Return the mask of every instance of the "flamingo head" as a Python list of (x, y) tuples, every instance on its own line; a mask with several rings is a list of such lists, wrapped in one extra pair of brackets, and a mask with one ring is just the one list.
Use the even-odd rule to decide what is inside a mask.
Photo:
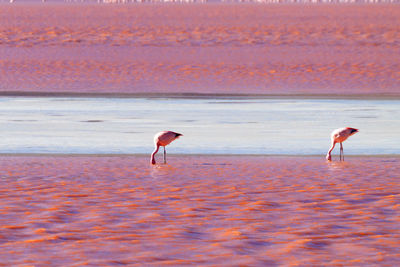
[(357, 129), (348, 127), (348, 128), (350, 131), (350, 136), (355, 134), (356, 133), (360, 131)]

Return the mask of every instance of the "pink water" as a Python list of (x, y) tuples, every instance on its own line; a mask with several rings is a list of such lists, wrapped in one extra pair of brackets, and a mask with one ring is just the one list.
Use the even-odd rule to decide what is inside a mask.
[(286, 5), (228, 4), (193, 5), (92, 5), (50, 4), (0, 4), (0, 92), (22, 92), (126, 93), (130, 94), (143, 93), (303, 94), (399, 94), (400, 74), (400, 5)]
[(0, 160), (0, 259), (5, 266), (84, 266), (142, 265), (247, 266), (307, 265), (320, 266), (397, 266), (400, 262), (400, 177), (398, 157), (348, 157), (346, 162), (327, 162), (321, 157), (208, 156), (170, 156), (168, 165), (149, 166), (149, 156), (10, 156), (2, 155)]
[[(399, 157), (346, 157), (346, 162), (326, 162), (323, 157), (213, 156), (180, 155), (170, 156), (168, 165), (149, 166), (149, 156), (29, 156), (1, 155), (0, 163), (0, 266), (111, 266), (115, 265), (274, 266), (306, 265), (319, 266), (395, 266), (400, 264), (400, 186)], [(400, 5), (237, 5), (233, 4), (197, 5), (134, 5), (0, 4), (0, 94), (21, 94), (40, 92), (65, 93), (110, 93), (301, 94), (378, 95), (384, 93), (398, 96), (400, 80)]]

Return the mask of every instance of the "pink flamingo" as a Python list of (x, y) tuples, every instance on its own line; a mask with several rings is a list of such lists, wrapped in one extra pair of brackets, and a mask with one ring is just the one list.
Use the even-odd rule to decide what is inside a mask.
[(181, 136), (182, 136), (182, 134), (171, 131), (164, 131), (157, 133), (154, 137), (155, 149), (151, 155), (151, 164), (156, 164), (155, 157), (155, 155), (158, 151), (160, 146), (163, 146), (164, 150), (164, 165), (166, 162), (166, 152), (165, 147), (173, 141)]
[(332, 143), (331, 147), (328, 152), (326, 156), (326, 158), (329, 162), (331, 159), (331, 153), (334, 148), (336, 144), (336, 143), (340, 143), (340, 160), (342, 160), (342, 153), (343, 155), (343, 160), (344, 162), (344, 157), (342, 141), (343, 143), (347, 138), (356, 133), (359, 131), (358, 129), (347, 127), (343, 128), (341, 128), (334, 130), (331, 134), (331, 139)]

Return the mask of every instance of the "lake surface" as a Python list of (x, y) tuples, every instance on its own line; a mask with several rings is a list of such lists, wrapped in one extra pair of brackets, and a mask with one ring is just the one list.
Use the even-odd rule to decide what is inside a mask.
[(0, 4), (0, 91), (17, 92), (158, 93), (255, 94), (339, 94), (344, 95), (363, 94), (368, 95), (388, 93), (399, 96), (400, 70), (400, 4), (287, 4), (277, 5), (217, 3), (211, 4), (146, 4), (130, 5), (18, 3), (13, 4)]
[(35, 153), (134, 154), (149, 154), (153, 149), (153, 135), (161, 130), (173, 130), (185, 134), (166, 149), (168, 152), (182, 154), (276, 154), (299, 155), (321, 155), (326, 153), (330, 144), (330, 134), (333, 129), (350, 126), (361, 130), (344, 143), (345, 154), (364, 155), (399, 154), (400, 118), (400, 100), (360, 100), (316, 99), (312, 100), (300, 99), (270, 99), (238, 98), (230, 99), (136, 98), (126, 98), (0, 97), (0, 131), (2, 135), (0, 142), (1, 153)]
[(4, 265), (63, 266), (80, 265), (87, 266), (240, 266), (322, 266), (398, 266), (400, 262), (399, 239), (400, 208), (399, 157), (353, 157), (345, 162), (327, 162), (321, 157), (211, 156), (179, 155), (169, 157), (169, 165), (150, 166), (148, 156), (115, 156), (111, 157), (81, 156), (0, 156), (0, 259)]
[[(243, 4), (164, 4), (124, 5), (81, 4), (17, 2), (13, 4), (0, 3), (0, 265), (13, 266), (335, 266), (399, 266), (400, 180), (400, 99), (399, 90), (400, 4), (322, 4), (310, 5), (293, 4), (273, 5)], [(149, 155), (153, 150), (153, 135), (161, 130), (173, 130), (185, 134), (168, 147), (168, 164), (149, 165)], [(344, 144), (346, 162), (338, 162), (338, 147), (333, 153), (333, 162), (327, 162), (324, 156), (330, 145), (331, 130), (345, 126), (361, 129)]]

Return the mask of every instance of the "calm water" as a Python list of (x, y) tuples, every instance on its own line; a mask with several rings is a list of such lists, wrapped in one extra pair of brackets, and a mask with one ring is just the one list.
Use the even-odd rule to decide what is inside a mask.
[(359, 128), (360, 132), (344, 143), (346, 154), (376, 155), (381, 154), (399, 154), (400, 116), (400, 100), (315, 100), (293, 99), (278, 100), (268, 99), (192, 99), (100, 98), (49, 98), (1, 97), (0, 102), (0, 131), (2, 135), (0, 147), (2, 153), (110, 153), (133, 154), (150, 153), (153, 148), (153, 137), (156, 132), (167, 129), (183, 133), (185, 135), (167, 148), (170, 153), (189, 154), (283, 154), (302, 155), (325, 154), (330, 144), (330, 132), (334, 129), (345, 126)]
[(80, 157), (63, 156), (47, 157), (0, 156), (0, 258), (3, 265), (10, 266), (206, 266), (398, 266), (400, 262), (399, 242), (400, 238), (400, 177), (398, 157), (353, 157), (345, 162), (327, 162), (319, 157), (209, 156), (170, 156), (169, 165), (150, 166), (148, 156)]

